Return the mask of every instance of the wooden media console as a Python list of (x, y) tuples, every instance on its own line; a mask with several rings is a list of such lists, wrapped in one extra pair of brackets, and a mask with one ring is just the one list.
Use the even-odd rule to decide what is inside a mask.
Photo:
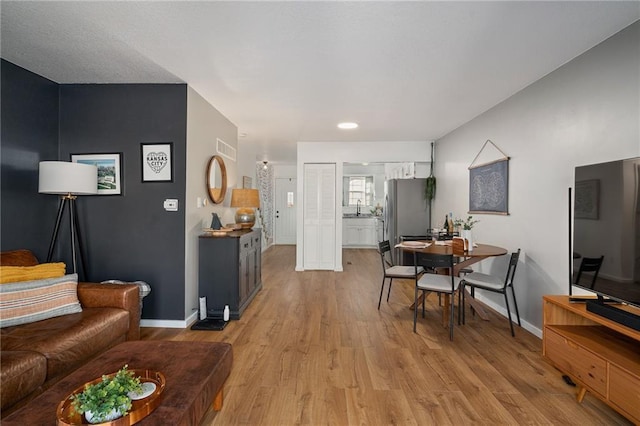
[[(640, 332), (595, 314), (587, 311), (584, 303), (571, 303), (568, 296), (554, 296), (543, 296), (544, 313), (543, 324), (543, 356), (564, 374), (568, 375), (578, 386), (577, 401), (581, 402), (588, 391), (636, 424), (640, 424)], [(619, 305), (624, 309), (640, 314), (640, 310), (631, 307)]]

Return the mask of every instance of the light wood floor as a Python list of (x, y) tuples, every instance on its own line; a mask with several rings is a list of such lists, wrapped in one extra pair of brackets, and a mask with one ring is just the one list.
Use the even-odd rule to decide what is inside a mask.
[(467, 324), (456, 328), (453, 342), (449, 341), (447, 329), (442, 326), (436, 295), (429, 296), (426, 319), (419, 318), (417, 334), (412, 333), (412, 311), (407, 308), (413, 300), (413, 282), (395, 280), (389, 303), (384, 300), (379, 312), (377, 306), (381, 276), (381, 267), (376, 250), (344, 250), (344, 272), (317, 271), (295, 272), (295, 246), (274, 246), (263, 253), (262, 289), (239, 321), (233, 321), (221, 332), (147, 328), (142, 329), (143, 339), (226, 341), (234, 346), (234, 367), (225, 385), (224, 404), (220, 413), (210, 411), (203, 421), (205, 425), (491, 425), (498, 424), (617, 425), (630, 423), (589, 394), (580, 405), (574, 399), (575, 390), (564, 383), (559, 373), (542, 359), (540, 339), (518, 327), (515, 338), (511, 337), (507, 320), (490, 310), (490, 321), (483, 321), (467, 313)]

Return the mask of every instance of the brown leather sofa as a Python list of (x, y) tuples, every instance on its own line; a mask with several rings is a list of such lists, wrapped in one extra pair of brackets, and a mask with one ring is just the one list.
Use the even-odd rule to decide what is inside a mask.
[[(13, 411), (86, 362), (93, 357), (122, 342), (130, 340), (138, 340), (140, 335), (139, 323), (140, 317), (139, 291), (137, 285), (101, 284), (79, 282), (76, 290), (83, 312), (69, 314), (31, 323), (7, 327), (0, 329), (0, 410), (3, 417)], [(34, 255), (27, 249), (0, 253), (0, 264), (8, 266), (33, 266), (39, 264)]]

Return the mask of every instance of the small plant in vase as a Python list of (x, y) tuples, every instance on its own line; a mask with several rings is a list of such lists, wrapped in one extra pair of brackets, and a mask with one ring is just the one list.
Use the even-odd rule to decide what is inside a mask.
[(127, 370), (128, 366), (124, 365), (115, 375), (109, 376), (102, 376), (102, 380), (97, 383), (86, 385), (83, 392), (73, 396), (73, 407), (80, 414), (84, 414), (86, 419), (90, 423), (100, 423), (118, 418), (125, 415), (132, 407), (130, 393), (140, 392), (142, 389), (139, 378), (134, 376), (134, 372)]
[(466, 247), (468, 251), (473, 251), (473, 242), (472, 229), (475, 224), (479, 222), (479, 220), (474, 220), (472, 216), (468, 216), (467, 220), (463, 220), (458, 218), (454, 221), (454, 226), (457, 228), (462, 228), (460, 236), (466, 240)]
[(370, 210), (371, 214), (374, 216), (382, 216), (383, 211), (383, 207), (378, 203), (375, 207)]
[(467, 220), (463, 220), (458, 218), (454, 221), (454, 226), (458, 228), (460, 228), (460, 227), (464, 230), (472, 230), (473, 226), (480, 221), (478, 220), (473, 220), (473, 216), (468, 216)]

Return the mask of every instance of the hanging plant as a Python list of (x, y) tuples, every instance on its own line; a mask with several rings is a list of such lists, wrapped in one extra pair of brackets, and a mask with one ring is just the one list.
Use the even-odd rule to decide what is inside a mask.
[(426, 178), (425, 185), (425, 190), (424, 194), (427, 201), (430, 202), (435, 198), (436, 188), (436, 179), (433, 174), (434, 152), (434, 142), (431, 142), (431, 157), (430, 170), (430, 174), (428, 178)]
[(435, 198), (436, 184), (436, 180), (435, 176), (428, 176), (430, 177), (426, 178), (425, 185), (425, 198), (427, 201), (431, 201)]

